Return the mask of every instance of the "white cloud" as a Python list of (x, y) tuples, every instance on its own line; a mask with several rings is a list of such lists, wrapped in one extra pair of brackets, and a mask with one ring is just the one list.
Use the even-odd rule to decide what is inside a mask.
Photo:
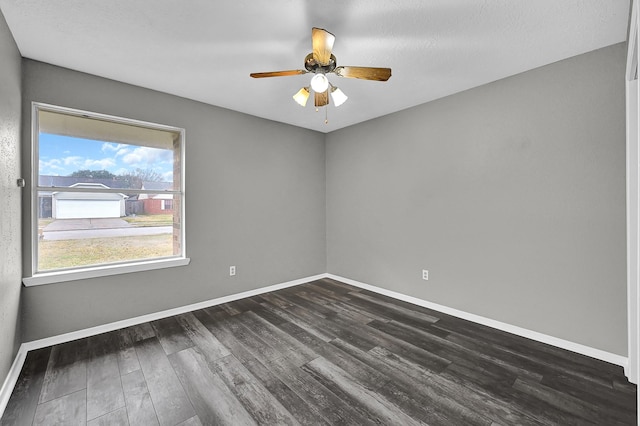
[(39, 166), (40, 174), (50, 174), (54, 171), (62, 171), (66, 169), (60, 166), (61, 161), (58, 159), (53, 159), (48, 161), (43, 160), (39, 160)]
[(102, 152), (113, 152), (115, 157), (121, 156), (126, 154), (130, 152), (130, 150), (129, 145), (112, 143), (107, 142), (102, 144), (101, 149)]
[(99, 169), (105, 170), (111, 167), (115, 167), (116, 163), (114, 159), (110, 158), (104, 158), (99, 160), (89, 159), (85, 159), (82, 167), (86, 169), (94, 170)]
[(61, 160), (64, 164), (65, 165), (78, 165), (82, 163), (83, 157), (77, 156), (70, 156), (68, 157), (62, 158)]
[(143, 168), (149, 164), (167, 163), (172, 161), (173, 154), (172, 151), (147, 147), (139, 147), (123, 156), (122, 161), (127, 164)]
[(115, 156), (117, 157), (122, 156), (130, 152), (130, 149), (128, 148), (122, 148), (116, 152)]
[(126, 146), (127, 145), (121, 144), (119, 144), (107, 142), (102, 144), (101, 149), (102, 152), (111, 151), (117, 151)]

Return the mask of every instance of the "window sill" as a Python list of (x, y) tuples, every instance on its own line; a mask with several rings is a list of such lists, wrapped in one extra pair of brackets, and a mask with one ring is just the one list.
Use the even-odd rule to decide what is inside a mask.
[(24, 286), (26, 287), (78, 280), (122, 274), (189, 265), (191, 258), (171, 258), (173, 259), (152, 260), (126, 264), (111, 265), (72, 270), (51, 272), (47, 273), (40, 273), (30, 277), (25, 277), (22, 281)]

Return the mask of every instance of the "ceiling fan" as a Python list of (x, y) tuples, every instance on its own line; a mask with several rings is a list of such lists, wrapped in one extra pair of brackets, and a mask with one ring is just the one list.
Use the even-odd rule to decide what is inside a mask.
[(294, 100), (302, 106), (305, 106), (310, 95), (310, 89), (314, 90), (314, 102), (316, 107), (328, 105), (330, 94), (335, 105), (339, 106), (347, 100), (347, 96), (338, 88), (332, 85), (327, 78), (326, 74), (333, 73), (340, 77), (379, 81), (387, 81), (391, 76), (391, 68), (386, 68), (343, 66), (337, 66), (336, 57), (331, 53), (335, 40), (335, 36), (326, 30), (314, 27), (312, 31), (312, 52), (305, 57), (304, 64), (305, 69), (290, 70), (270, 72), (250, 73), (251, 77), (258, 78), (299, 75), (310, 73), (314, 74), (310, 82), (310, 87), (304, 87), (293, 96)]

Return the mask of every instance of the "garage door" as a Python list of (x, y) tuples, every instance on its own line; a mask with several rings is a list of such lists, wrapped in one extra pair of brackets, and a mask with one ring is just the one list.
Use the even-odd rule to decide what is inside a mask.
[(56, 218), (61, 219), (90, 218), (116, 218), (120, 217), (120, 201), (116, 200), (66, 200), (57, 200), (56, 209)]

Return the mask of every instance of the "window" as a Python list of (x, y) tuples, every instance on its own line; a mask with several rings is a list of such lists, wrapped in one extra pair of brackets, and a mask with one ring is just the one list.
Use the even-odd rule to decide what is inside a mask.
[(185, 258), (184, 221), (184, 129), (35, 103), (33, 109), (33, 169), (32, 194), (33, 276), (24, 279), (25, 285), (39, 284), (188, 264), (189, 259)]

